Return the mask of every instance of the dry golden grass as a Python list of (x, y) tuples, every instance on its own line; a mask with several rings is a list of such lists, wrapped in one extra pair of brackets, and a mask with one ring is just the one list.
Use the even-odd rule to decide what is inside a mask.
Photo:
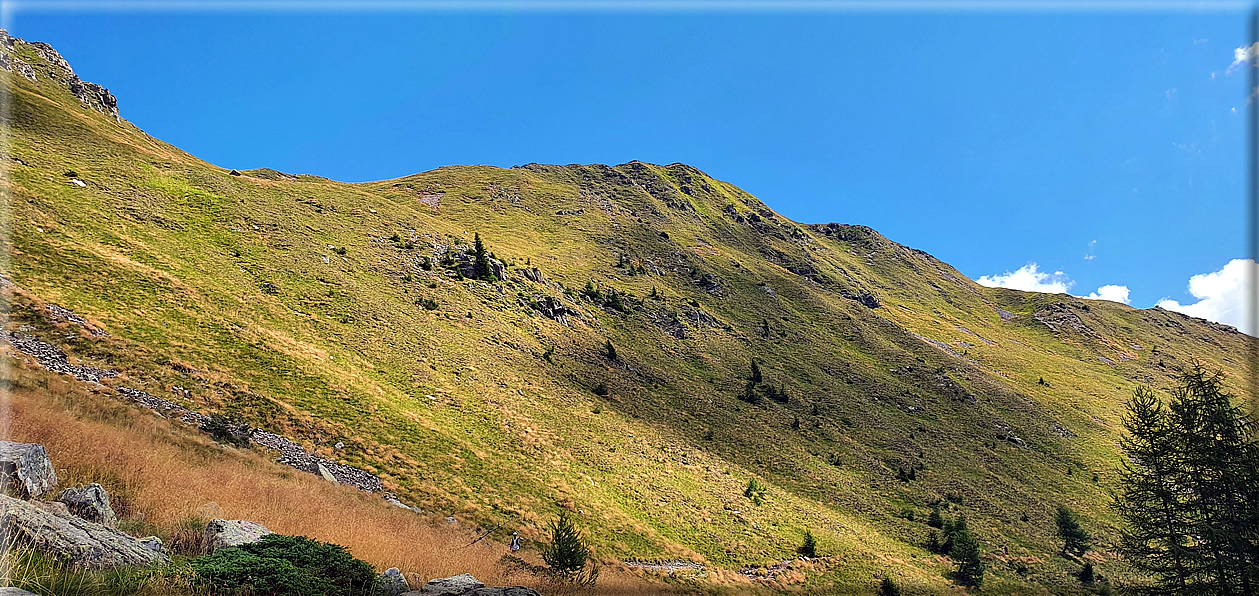
[[(445, 523), (442, 516), (424, 517), (386, 504), (378, 497), (273, 463), (263, 453), (222, 447), (179, 423), (166, 420), (93, 387), (6, 356), (1, 364), (8, 440), (43, 444), (47, 448), (63, 487), (99, 481), (110, 493), (124, 527), (136, 533), (156, 533), (175, 549), (196, 549), (195, 537), (211, 517), (254, 520), (279, 533), (304, 536), (346, 546), (353, 555), (381, 569), (398, 566), (412, 581), (470, 573), (488, 585), (527, 585), (547, 594), (585, 593), (547, 583), (528, 574), (514, 573), (497, 563), (508, 550), (505, 544), (487, 539), (470, 546), (480, 529)], [(672, 594), (670, 588), (613, 565), (605, 567), (595, 594)]]

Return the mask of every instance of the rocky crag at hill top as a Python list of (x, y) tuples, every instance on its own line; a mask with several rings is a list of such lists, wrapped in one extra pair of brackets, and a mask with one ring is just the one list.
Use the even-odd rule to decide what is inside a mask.
[(979, 286), (946, 263), (857, 224), (797, 224), (734, 185), (683, 164), (451, 166), (387, 181), (346, 184), (311, 175), (210, 164), (152, 138), (121, 117), (108, 90), (82, 82), (55, 50), (0, 36), (10, 142), (2, 161), (11, 222), (7, 262), (8, 343), (15, 352), (169, 416), (276, 449), (290, 463), (427, 511), (440, 511), (540, 540), (558, 511), (570, 511), (604, 560), (675, 561), (750, 573), (768, 587), (783, 587), (806, 572), (769, 573), (797, 551), (807, 530), (823, 555), (807, 581), (850, 591), (870, 590), (874, 576), (888, 574), (920, 593), (950, 590), (951, 564), (927, 551), (931, 510), (966, 516), (990, 570), (986, 590), (1080, 593), (1076, 561), (1062, 557), (1052, 521), (1056, 506), (1069, 503), (1099, 540), (1094, 562), (1100, 570), (1122, 565), (1106, 546), (1118, 537), (1109, 502), (1119, 464), (1122, 406), (1138, 385), (1164, 391), (1194, 361), (1222, 372), (1231, 391), (1247, 394), (1256, 340), (1224, 326), (1160, 309)]

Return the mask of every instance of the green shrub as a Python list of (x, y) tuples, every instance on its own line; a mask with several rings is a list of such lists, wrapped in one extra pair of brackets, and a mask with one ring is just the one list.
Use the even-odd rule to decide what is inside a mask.
[(901, 596), (901, 591), (899, 587), (890, 577), (884, 577), (880, 585), (878, 594), (881, 596)]
[(191, 565), (199, 583), (213, 594), (236, 594), (243, 591), (255, 594), (307, 596), (374, 596), (382, 594), (372, 566), (353, 558), (344, 547), (300, 537), (271, 534), (254, 543), (220, 549), (209, 555), (192, 560)]
[(749, 480), (749, 481), (745, 489), (744, 494), (745, 497), (751, 499), (754, 504), (758, 506), (763, 504), (767, 489), (754, 478)]
[(817, 542), (811, 531), (806, 529), (804, 536), (803, 543), (797, 549), (798, 553), (803, 556), (812, 558), (817, 556), (816, 550), (817, 546)]

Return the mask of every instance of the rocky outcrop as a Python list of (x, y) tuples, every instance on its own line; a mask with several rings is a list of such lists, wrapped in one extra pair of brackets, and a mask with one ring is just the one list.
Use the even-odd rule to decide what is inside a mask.
[(524, 277), (530, 281), (536, 283), (545, 284), (546, 282), (545, 278), (539, 269), (534, 268), (520, 270)]
[(562, 303), (559, 299), (551, 296), (541, 296), (533, 299), (529, 306), (544, 316), (566, 326), (571, 326), (570, 316), (581, 318), (580, 314), (577, 310), (570, 308)]
[(207, 551), (212, 552), (217, 549), (251, 543), (259, 541), (262, 537), (273, 533), (264, 526), (255, 522), (242, 520), (233, 520), (215, 519), (208, 523), (204, 532)]
[[(117, 100), (107, 89), (99, 85), (81, 80), (73, 71), (69, 63), (50, 45), (40, 42), (30, 42), (10, 36), (7, 31), (0, 29), (0, 68), (17, 73), (32, 82), (37, 82), (42, 77), (64, 86), (83, 104), (120, 122)], [(39, 73), (29, 64), (10, 54), (17, 49), (19, 44), (29, 47), (44, 63), (37, 64)]]
[(44, 447), (40, 445), (5, 441), (0, 441), (0, 474), (2, 478), (4, 493), (27, 499), (51, 490), (56, 486), (58, 481), (52, 464)]
[(69, 513), (86, 520), (94, 522), (110, 528), (117, 528), (117, 517), (110, 504), (109, 497), (104, 488), (99, 483), (93, 483), (83, 488), (70, 488), (63, 491), (57, 499), (66, 505)]
[(0, 535), (9, 544), (21, 544), (44, 554), (66, 559), (75, 564), (92, 569), (104, 569), (128, 566), (141, 566), (170, 561), (165, 554), (157, 552), (139, 540), (117, 530), (70, 515), (59, 515), (24, 501), (0, 495)]
[(491, 271), (491, 273), (501, 281), (508, 281), (510, 280), (507, 267), (504, 263), (496, 259), (490, 258), (488, 260)]
[(1047, 326), (1052, 332), (1057, 333), (1064, 331), (1072, 331), (1085, 335), (1096, 337), (1097, 333), (1083, 321), (1076, 311), (1088, 312), (1090, 310), (1087, 304), (1075, 302), (1071, 303), (1064, 303), (1059, 302), (1049, 304), (1037, 310), (1032, 316), (1035, 320)]
[(847, 299), (855, 301), (864, 306), (871, 309), (880, 308), (880, 303), (875, 296), (867, 292), (861, 292), (859, 293), (846, 290), (840, 292), (840, 296)]

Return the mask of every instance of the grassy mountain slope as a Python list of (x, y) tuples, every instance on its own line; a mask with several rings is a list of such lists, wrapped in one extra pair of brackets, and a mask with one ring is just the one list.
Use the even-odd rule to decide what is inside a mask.
[[(791, 556), (808, 528), (829, 558), (810, 573), (778, 577), (783, 582), (871, 589), (873, 574), (890, 573), (908, 586), (931, 593), (949, 590), (947, 561), (923, 551), (928, 503), (946, 497), (967, 515), (993, 568), (985, 591), (1012, 592), (1037, 584), (1059, 594), (1077, 589), (1052, 535), (1052, 510), (1069, 503), (1104, 541), (1114, 536), (1114, 516), (1106, 507), (1114, 478), (1122, 403), (1139, 383), (1165, 389), (1193, 358), (1223, 371), (1238, 394), (1252, 376), (1253, 340), (1226, 327), (1165, 311), (978, 286), (948, 265), (860, 226), (791, 223), (739, 188), (684, 165), (446, 167), (395, 180), (357, 184), (255, 169), (234, 177), (82, 102), (56, 77), (59, 67), (20, 42), (12, 52), (34, 67), (37, 81), (6, 72), (7, 277), (35, 294), (90, 318), (111, 337), (70, 336), (19, 300), (8, 324), (59, 344), (84, 361), (125, 371), (110, 383), (181, 398), (196, 410), (229, 413), (302, 441), (313, 450), (379, 474), (388, 489), (423, 507), (517, 528), (536, 539), (560, 506), (576, 511), (601, 558), (689, 558), (721, 569), (764, 564)], [(506, 282), (470, 281), (441, 263), (450, 246), (463, 258), (476, 233), (507, 267)], [(786, 391), (788, 402), (740, 400), (754, 358), (768, 386)], [(752, 477), (771, 488), (760, 507), (742, 495)], [(568, 311), (567, 325), (542, 314), (556, 304)], [(1031, 565), (1023, 576), (1001, 551)]]

